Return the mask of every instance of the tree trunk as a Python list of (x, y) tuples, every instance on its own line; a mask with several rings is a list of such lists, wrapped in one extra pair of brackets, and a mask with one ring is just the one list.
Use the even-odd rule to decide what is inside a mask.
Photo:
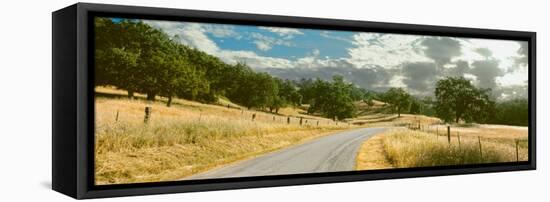
[(398, 119), (400, 116), (400, 112), (401, 108), (399, 107), (397, 107)]
[(462, 107), (456, 106), (455, 107), (455, 121), (457, 124), (462, 116), (463, 113), (464, 115), (464, 109)]
[(130, 99), (134, 99), (134, 91), (132, 90), (128, 90), (128, 98)]
[(171, 106), (172, 98), (172, 96), (168, 96), (168, 98), (167, 105), (165, 106), (170, 107)]
[(147, 96), (147, 100), (150, 101), (154, 101), (155, 99), (156, 94), (152, 93), (148, 93)]

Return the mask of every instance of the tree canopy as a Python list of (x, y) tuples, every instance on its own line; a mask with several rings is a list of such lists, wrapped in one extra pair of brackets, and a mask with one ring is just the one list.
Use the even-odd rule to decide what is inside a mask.
[(402, 109), (409, 106), (410, 100), (411, 95), (406, 92), (403, 88), (391, 88), (382, 96), (384, 97), (384, 101), (390, 104), (394, 112), (398, 114), (398, 117), (400, 117)]
[(311, 89), (310, 106), (308, 110), (309, 113), (313, 113), (320, 112), (323, 116), (339, 120), (355, 116), (356, 111), (356, 107), (352, 96), (352, 92), (353, 88), (352, 84), (345, 83), (343, 77), (339, 75), (334, 75), (332, 82), (320, 80), (320, 79), (315, 80), (311, 85)]
[(489, 97), (490, 89), (479, 89), (472, 85), (471, 82), (463, 77), (448, 77), (445, 79), (439, 80), (436, 85), (435, 95), (436, 99), (435, 104), (435, 108), (437, 116), (448, 122), (454, 121), (458, 123), (462, 119), (467, 122), (471, 122), (473, 121), (481, 123), (486, 122), (494, 112), (494, 102)]

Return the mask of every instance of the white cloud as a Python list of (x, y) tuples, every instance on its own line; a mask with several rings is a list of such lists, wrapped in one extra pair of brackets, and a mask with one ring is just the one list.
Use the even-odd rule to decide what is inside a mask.
[(259, 33), (251, 33), (251, 37), (254, 39), (254, 43), (257, 47), (258, 49), (262, 51), (266, 51), (270, 50), (273, 46), (277, 45), (288, 46), (293, 46), (293, 43), (287, 40), (279, 39), (278, 39), (271, 37), (266, 36)]
[(357, 68), (368, 68), (369, 66), (378, 65), (387, 68), (393, 68), (403, 63), (418, 62), (424, 62), (431, 61), (420, 52), (418, 43), (421, 36), (388, 34), (368, 33), (358, 33), (353, 36), (353, 43), (355, 47), (348, 49), (349, 59), (350, 63), (354, 64)]
[(144, 22), (154, 27), (158, 28), (162, 30), (166, 33), (171, 36), (177, 36), (180, 43), (193, 47), (197, 48), (209, 54), (214, 54), (220, 50), (216, 43), (209, 38), (206, 33), (206, 30), (203, 26), (203, 24), (195, 23), (181, 23), (166, 21), (146, 20)]
[(527, 69), (517, 69), (517, 70), (510, 72), (507, 73), (502, 76), (498, 77), (496, 77), (496, 83), (502, 86), (527, 85), (527, 80), (528, 74)]
[(477, 76), (474, 75), (469, 73), (466, 73), (462, 76), (465, 76), (463, 77), (473, 82), (477, 82)]
[(179, 34), (178, 34), (180, 41), (184, 44), (191, 45), (189, 46), (195, 47), (209, 54), (216, 54), (220, 50), (216, 43), (209, 38), (205, 33), (205, 30), (198, 24), (193, 23), (177, 30)]
[(221, 25), (215, 24), (217, 25), (207, 24), (203, 24), (205, 31), (211, 34), (215, 37), (222, 38), (226, 38), (231, 37), (237, 39), (241, 39), (242, 37), (241, 35), (234, 30), (234, 26), (230, 25)]
[(286, 59), (280, 58), (269, 57), (261, 56), (252, 51), (236, 51), (222, 50), (216, 55), (226, 62), (233, 64), (239, 62), (243, 62), (250, 66), (254, 68), (263, 68), (267, 67), (280, 68), (288, 68), (293, 67), (292, 61)]
[(263, 51), (267, 51), (271, 49), (272, 48), (271, 44), (265, 41), (258, 40), (254, 42), (259, 50)]
[[(522, 45), (516, 41), (485, 39), (460, 39), (461, 45), (463, 48), (463, 54), (454, 60), (463, 60), (467, 61), (471, 64), (476, 61), (491, 60), (500, 61), (497, 67), (505, 73), (501, 76), (496, 77), (496, 83), (501, 86), (525, 85), (528, 79), (527, 66), (523, 64), (518, 64), (516, 61), (519, 55), (518, 51)], [(478, 49), (484, 49), (490, 52), (490, 56), (487, 56), (488, 53), (480, 53)]]
[(389, 86), (392, 87), (403, 87), (401, 88), (408, 87), (404, 84), (403, 80), (406, 78), (404, 76), (400, 75), (394, 75), (389, 82)]
[(339, 40), (345, 42), (351, 43), (351, 40), (343, 37), (332, 35), (330, 34), (333, 32), (329, 31), (321, 31), (320, 34), (320, 36), (330, 39)]
[(512, 68), (515, 63), (515, 58), (518, 54), (518, 49), (520, 48), (520, 44), (515, 41), (504, 40), (482, 39), (460, 39), (461, 44), (464, 50), (462, 55), (456, 59), (458, 60), (460, 59), (470, 61), (479, 60), (483, 60), (488, 59), (485, 55), (481, 54), (478, 50), (483, 49), (490, 51), (490, 55), (489, 59), (495, 59), (501, 62), (499, 66), (504, 72)]
[(312, 51), (312, 55), (316, 57), (320, 55), (320, 50), (319, 49), (315, 49)]
[(304, 33), (297, 29), (290, 28), (274, 27), (259, 27), (260, 29), (269, 31), (277, 34), (280, 36), (285, 38), (286, 39), (291, 39), (295, 36), (293, 35), (304, 35)]

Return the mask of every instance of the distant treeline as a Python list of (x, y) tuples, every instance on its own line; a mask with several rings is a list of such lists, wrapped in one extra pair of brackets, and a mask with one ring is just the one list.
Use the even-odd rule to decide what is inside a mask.
[(298, 106), (309, 103), (308, 113), (341, 120), (355, 116), (358, 112), (354, 102), (363, 101), (369, 105), (373, 105), (373, 100), (380, 100), (389, 103), (386, 108), (397, 114), (405, 113), (420, 114), (439, 117), (448, 122), (463, 120), (467, 122), (506, 124), (515, 125), (527, 125), (527, 100), (516, 100), (497, 103), (489, 99), (488, 93), (491, 89), (477, 89), (466, 79), (452, 77), (440, 80), (437, 84), (435, 100), (431, 97), (419, 98), (414, 97), (401, 88), (391, 88), (385, 92), (369, 91), (346, 82), (342, 76), (337, 75), (330, 81), (318, 79), (304, 79), (297, 81), (283, 80), (264, 73), (256, 72), (244, 63), (228, 64), (216, 57), (179, 43), (178, 36), (171, 36), (140, 21), (124, 19), (114, 21), (109, 18), (95, 18), (95, 81), (97, 86), (111, 85), (128, 91), (128, 96), (133, 99), (134, 93), (146, 94), (148, 100), (154, 100), (156, 96), (168, 97), (167, 107), (171, 105), (173, 96), (205, 103), (215, 103), (219, 97), (225, 97), (236, 103), (246, 107), (267, 110), (277, 113), (280, 108), (288, 106)]
[(402, 88), (390, 88), (387, 92), (371, 94), (378, 99), (390, 104), (390, 109), (399, 115), (400, 113), (419, 114), (438, 117), (447, 123), (453, 122), (457, 123), (461, 121), (468, 123), (479, 123), (498, 124), (528, 126), (528, 99), (516, 99), (496, 102), (490, 95), (492, 89), (484, 89), (475, 87), (471, 82), (463, 77), (448, 77), (438, 81), (434, 92), (435, 98), (430, 97), (418, 98), (411, 95)]
[(496, 103), (496, 112), (492, 120), (489, 120), (488, 123), (500, 124), (513, 125), (524, 126), (528, 126), (529, 120), (529, 105), (527, 99), (516, 99), (512, 100)]

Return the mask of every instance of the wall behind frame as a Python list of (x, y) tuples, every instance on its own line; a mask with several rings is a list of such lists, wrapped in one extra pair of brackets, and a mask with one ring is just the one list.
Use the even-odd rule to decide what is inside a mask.
[[(93, 3), (111, 3), (144, 6), (150, 6), (287, 15), (405, 23), (536, 31), (538, 36), (538, 115), (538, 147), (537, 171), (483, 174), (346, 183), (208, 192), (107, 199), (110, 201), (217, 201), (221, 199), (225, 201), (344, 201), (370, 200), (409, 201), (537, 201), (541, 198), (548, 198), (547, 188), (550, 183), (543, 180), (550, 178), (548, 155), (550, 150), (545, 144), (550, 142), (545, 135), (550, 133), (550, 117), (544, 115), (550, 113), (550, 107), (544, 104), (550, 102), (550, 97), (541, 90), (550, 88), (550, 80), (544, 77), (550, 74), (550, 60), (541, 56), (550, 55), (550, 29), (544, 20), (550, 17), (544, 2), (530, 1), (479, 1), (467, 0), (444, 3), (437, 1), (399, 1), (389, 0), (372, 2), (348, 0), (310, 2), (290, 0), (266, 1), (241, 0), (225, 1), (206, 0), (178, 1), (127, 1), (89, 1)], [(53, 2), (31, 1), (11, 1), (3, 2), (0, 20), (3, 27), (0, 37), (0, 55), (0, 91), (3, 95), (0, 101), (0, 120), (1, 126), (0, 157), (1, 161), (0, 174), (3, 201), (36, 200), (56, 201), (73, 200), (50, 190), (51, 180), (51, 11), (76, 3), (75, 1), (58, 0)]]

